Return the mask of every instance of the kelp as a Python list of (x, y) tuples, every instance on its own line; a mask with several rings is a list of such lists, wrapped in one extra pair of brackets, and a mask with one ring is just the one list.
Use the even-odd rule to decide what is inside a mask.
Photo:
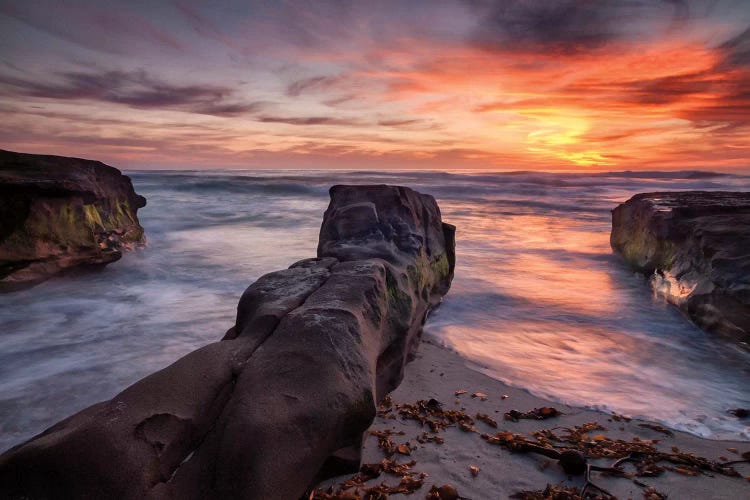
[[(390, 494), (401, 494), (408, 495), (414, 493), (422, 487), (427, 474), (423, 472), (416, 472), (411, 469), (417, 463), (413, 461), (401, 463), (389, 459), (384, 459), (379, 463), (361, 465), (359, 473), (341, 483), (336, 487), (332, 486), (325, 490), (316, 488), (309, 493), (308, 500), (378, 500), (387, 499)], [(367, 486), (366, 482), (381, 477), (382, 474), (388, 474), (399, 478), (399, 483), (393, 487), (384, 482), (373, 486)]]
[[(487, 444), (499, 446), (513, 453), (536, 453), (557, 461), (563, 471), (570, 475), (583, 475), (585, 483), (581, 488), (548, 484), (544, 489), (517, 492), (512, 498), (524, 500), (617, 500), (612, 494), (592, 481), (592, 473), (597, 472), (607, 476), (631, 479), (642, 491), (645, 500), (664, 500), (666, 496), (638, 479), (657, 476), (669, 472), (690, 476), (711, 473), (732, 477), (742, 477), (731, 465), (750, 461), (750, 452), (742, 453), (742, 460), (717, 461), (681, 451), (674, 446), (668, 453), (655, 447), (661, 440), (635, 437), (629, 440), (611, 438), (603, 433), (608, 430), (597, 422), (587, 422), (577, 426), (540, 429), (527, 436), (504, 430), (492, 433), (479, 432), (476, 428), (476, 420), (494, 429), (498, 429), (498, 423), (487, 414), (477, 413), (473, 419), (464, 409), (446, 409), (442, 403), (433, 398), (412, 403), (396, 404), (387, 396), (378, 407), (378, 416), (385, 419), (411, 420), (428, 429), (414, 439), (421, 444), (442, 445), (446, 440), (438, 434), (449, 428), (456, 427), (466, 432), (478, 434)], [(409, 455), (413, 449), (409, 443), (396, 443), (392, 436), (405, 436), (404, 431), (386, 430), (372, 430), (368, 433), (378, 439), (378, 446), (386, 456), (380, 463), (363, 465), (357, 475), (325, 491), (316, 488), (310, 493), (309, 500), (382, 500), (395, 493), (410, 495), (420, 490), (424, 484), (427, 473), (413, 471), (416, 461), (399, 463), (391, 458), (396, 454)], [(521, 418), (542, 420), (563, 414), (552, 407), (541, 407), (523, 413), (515, 410), (505, 413), (506, 420), (515, 421)], [(461, 499), (453, 485), (431, 486), (425, 497), (429, 500)], [(399, 477), (399, 483), (393, 487), (383, 483), (369, 487), (365, 484), (383, 474)], [(674, 435), (671, 431), (657, 424), (637, 424), (670, 437)], [(475, 478), (481, 470), (477, 465), (467, 464), (470, 474)], [(609, 466), (594, 465), (590, 460), (613, 459)], [(632, 420), (622, 415), (612, 415), (610, 421), (622, 422)], [(470, 392), (462, 388), (454, 394), (458, 396)], [(473, 397), (482, 399), (483, 393), (472, 393)], [(727, 449), (734, 454), (737, 449)]]
[(520, 419), (526, 419), (543, 420), (556, 417), (563, 414), (555, 408), (551, 407), (542, 407), (540, 408), (535, 408), (526, 412), (521, 412), (514, 409), (507, 412), (504, 415), (505, 420), (516, 422)]

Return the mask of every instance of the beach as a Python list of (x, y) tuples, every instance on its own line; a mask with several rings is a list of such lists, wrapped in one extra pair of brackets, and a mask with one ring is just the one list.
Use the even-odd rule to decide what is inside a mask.
[[(415, 360), (408, 365), (403, 383), (391, 394), (394, 409), (377, 417), (365, 441), (362, 464), (378, 463), (386, 457), (372, 432), (395, 431), (390, 437), (396, 445), (408, 443), (409, 455), (395, 452), (391, 458), (400, 464), (415, 461), (411, 471), (427, 473), (422, 487), (410, 496), (396, 494), (394, 498), (424, 498), (432, 485), (452, 484), (461, 497), (474, 500), (508, 498), (522, 491), (544, 490), (548, 484), (581, 488), (584, 484), (583, 476), (567, 476), (556, 461), (536, 453), (511, 452), (504, 447), (490, 444), (481, 435), (507, 431), (534, 439), (530, 434), (541, 429), (553, 429), (562, 434), (561, 429), (595, 422), (604, 428), (586, 433), (592, 438), (631, 441), (635, 439), (657, 441), (655, 445), (659, 450), (674, 454), (673, 448), (718, 462), (740, 460), (742, 453), (750, 452), (750, 444), (746, 442), (709, 440), (678, 431), (668, 434), (641, 425), (654, 423), (636, 419), (628, 421), (610, 414), (562, 405), (532, 395), (525, 390), (509, 386), (482, 374), (457, 354), (429, 339), (422, 342)], [(692, 469), (662, 462), (681, 471), (666, 470), (656, 477), (616, 477), (593, 471), (590, 479), (619, 499), (643, 498), (649, 486), (671, 499), (715, 499), (744, 498), (750, 495), (750, 463), (734, 465), (741, 477), (730, 477), (713, 472), (693, 474)], [(398, 414), (397, 406), (432, 399), (439, 401), (444, 409), (461, 410), (475, 420), (476, 432), (465, 432), (455, 425), (434, 434), (414, 420), (388, 416)], [(514, 409), (522, 412), (549, 406), (560, 411), (562, 415), (544, 420), (521, 419), (517, 422), (504, 420), (504, 414)], [(369, 488), (384, 481), (391, 485), (398, 485), (400, 477), (385, 473), (366, 483)], [(353, 476), (349, 475), (332, 479), (318, 486), (324, 490)], [(420, 442), (424, 432), (444, 438), (442, 445), (432, 441)], [(497, 429), (475, 417), (478, 412), (487, 415), (498, 423)], [(608, 467), (615, 459), (596, 459), (591, 463)], [(471, 465), (480, 468), (476, 476), (470, 471)], [(635, 470), (626, 464), (623, 468), (630, 473)], [(471, 397), (478, 392), (487, 397)], [(648, 487), (638, 486), (635, 479)]]

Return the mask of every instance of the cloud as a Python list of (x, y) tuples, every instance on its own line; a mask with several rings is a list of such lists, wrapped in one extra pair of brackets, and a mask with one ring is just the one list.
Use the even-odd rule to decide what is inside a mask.
[(677, 75), (672, 75), (665, 77), (633, 82), (620, 90), (627, 101), (642, 104), (669, 104), (682, 101), (691, 96), (708, 93), (717, 85), (720, 76), (710, 72), (702, 72)]
[(57, 81), (38, 81), (0, 74), (0, 91), (8, 95), (61, 100), (86, 100), (125, 105), (133, 108), (150, 109), (171, 109), (194, 113), (227, 117), (260, 111), (265, 104), (261, 102), (239, 102), (232, 99), (232, 90), (227, 87), (211, 85), (173, 85), (157, 79), (142, 71), (131, 72), (115, 71), (107, 71), (98, 73), (62, 72), (57, 74)]
[(644, 165), (749, 158), (744, 142), (750, 125), (750, 8), (739, 0), (462, 0), (270, 2), (264, 0), (232, 1), (216, 9), (196, 0), (176, 0), (158, 3), (134, 0), (123, 7), (110, 0), (0, 2), (0, 42), (5, 43), (0, 60), (0, 132), (14, 144), (80, 148), (89, 136), (98, 150), (144, 158), (168, 153), (189, 163), (248, 154), (270, 165), (292, 159), (300, 165), (333, 157), (374, 166), (386, 161), (405, 166), (413, 162), (443, 166), (455, 165), (552, 167), (610, 162), (636, 169)]
[(349, 95), (345, 95), (338, 97), (336, 97), (322, 101), (322, 105), (323, 104), (330, 107), (335, 107), (339, 106), (343, 104), (349, 103), (358, 99), (358, 96), (351, 94), (347, 94)]
[(473, 36), (475, 43), (488, 49), (507, 48), (524, 51), (552, 50), (556, 52), (571, 53), (594, 49), (636, 33), (643, 34), (653, 31), (655, 27), (667, 28), (687, 19), (689, 12), (687, 2), (679, 0), (561, 0), (557, 1), (541, 0), (466, 0), (479, 17), (478, 27)]
[(341, 118), (321, 116), (305, 117), (262, 116), (261, 116), (256, 119), (257, 121), (265, 123), (280, 123), (294, 125), (330, 125), (353, 126), (362, 125), (362, 122), (346, 118)]
[(730, 65), (745, 65), (750, 66), (750, 25), (744, 31), (721, 44), (719, 48), (725, 54), (725, 62)]
[(231, 49), (240, 49), (237, 43), (217, 26), (203, 15), (194, 7), (183, 1), (178, 1), (173, 3), (195, 32), (200, 35), (220, 43)]
[(377, 124), (381, 126), (392, 127), (402, 127), (421, 124), (425, 120), (417, 119), (395, 119), (391, 120), (380, 120)]
[(290, 97), (297, 97), (307, 92), (325, 90), (334, 86), (341, 81), (341, 77), (337, 76), (318, 76), (298, 80), (289, 84), (286, 90), (286, 95)]
[(184, 44), (157, 23), (152, 22), (150, 13), (140, 12), (136, 5), (107, 5), (102, 1), (94, 2), (35, 1), (37, 2), (0, 2), (0, 14), (4, 15), (57, 38), (90, 50), (110, 54), (128, 54), (147, 45), (174, 52), (184, 51)]

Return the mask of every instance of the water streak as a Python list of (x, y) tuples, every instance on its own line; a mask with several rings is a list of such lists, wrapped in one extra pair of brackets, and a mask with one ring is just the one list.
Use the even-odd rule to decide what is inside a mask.
[(129, 384), (202, 345), (218, 339), (233, 323), (236, 303), (244, 288), (259, 276), (315, 254), (319, 224), (328, 201), (327, 188), (334, 183), (388, 183), (408, 185), (437, 196), (445, 219), (457, 225), (458, 267), (452, 290), (427, 324), (427, 332), (481, 366), (490, 375), (560, 401), (643, 416), (710, 438), (750, 439), (750, 429), (725, 412), (729, 407), (750, 407), (750, 355), (696, 328), (678, 311), (648, 289), (647, 279), (629, 272), (609, 248), (610, 209), (636, 192), (691, 189), (750, 189), (749, 177), (690, 172), (672, 173), (558, 174), (519, 172), (501, 174), (425, 172), (234, 172), (134, 172), (136, 190), (148, 198), (148, 206), (139, 213), (149, 239), (148, 248), (131, 254), (100, 272), (51, 280), (35, 288), (0, 296), (0, 450), (22, 441), (73, 412), (110, 397)]

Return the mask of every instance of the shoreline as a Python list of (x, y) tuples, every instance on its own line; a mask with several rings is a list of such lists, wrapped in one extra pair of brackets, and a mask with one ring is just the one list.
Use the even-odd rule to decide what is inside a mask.
[[(705, 439), (682, 431), (669, 430), (646, 420), (625, 418), (599, 411), (559, 404), (531, 394), (525, 389), (513, 387), (480, 372), (470, 366), (471, 361), (427, 338), (423, 338), (415, 358), (407, 365), (404, 380), (391, 394), (392, 408), (382, 408), (365, 438), (361, 464), (380, 463), (387, 455), (379, 445), (379, 436), (385, 435), (395, 446), (404, 445), (389, 458), (399, 463), (415, 462), (411, 469), (415, 478), (425, 472), (422, 486), (411, 495), (391, 494), (394, 498), (424, 498), (432, 486), (453, 485), (461, 497), (476, 500), (487, 498), (508, 498), (523, 491), (541, 491), (549, 484), (581, 488), (585, 483), (583, 476), (567, 476), (556, 460), (537, 453), (511, 451), (505, 447), (491, 445), (481, 434), (492, 435), (505, 431), (534, 440), (531, 433), (545, 429), (571, 428), (595, 421), (604, 429), (589, 432), (597, 440), (606, 439), (653, 444), (659, 451), (687, 453), (719, 463), (743, 459), (742, 454), (750, 451), (750, 442)], [(750, 495), (750, 462), (733, 465), (741, 477), (731, 477), (713, 472), (693, 474), (691, 468), (673, 467), (654, 477), (617, 477), (598, 472), (591, 472), (591, 481), (618, 498), (643, 498), (648, 486), (671, 498), (740, 498)], [(454, 425), (440, 430), (436, 435), (443, 440), (442, 444), (425, 439), (428, 429), (412, 419), (404, 419), (398, 406), (432, 399), (441, 402), (443, 411), (456, 410), (475, 419), (474, 431), (467, 432)], [(542, 420), (521, 419), (516, 422), (503, 419), (505, 413), (514, 410), (525, 412), (542, 407), (553, 407), (562, 415)], [(385, 483), (392, 486), (399, 484), (399, 476), (386, 473), (365, 482), (361, 487), (366, 488)], [(352, 478), (351, 474), (323, 481), (318, 487), (325, 492), (333, 485), (335, 492), (343, 481)], [(589, 459), (593, 465), (610, 467), (615, 458)], [(497, 429), (475, 417), (479, 412), (497, 422)], [(624, 464), (626, 472), (636, 472), (633, 466)], [(470, 470), (471, 466), (480, 468), (476, 475)], [(487, 397), (472, 397), (476, 392)]]
[[(537, 394), (530, 388), (497, 378), (490, 374), (494, 369), (477, 361), (470, 359), (459, 352), (452, 347), (441, 342), (436, 336), (425, 333), (422, 343), (427, 343), (456, 355), (464, 361), (468, 369), (488, 377), (510, 388), (523, 391), (531, 397), (544, 401), (549, 405), (555, 405), (609, 415), (623, 416), (633, 420), (661, 425), (674, 432), (680, 432), (701, 439), (710, 441), (745, 442), (750, 448), (750, 433), (746, 439), (738, 434), (737, 439), (707, 436), (676, 426), (667, 421), (645, 415), (633, 415), (629, 413), (618, 413), (604, 405), (600, 408), (572, 402), (568, 403), (560, 400), (553, 395)], [(741, 346), (731, 345), (738, 350), (744, 349)], [(750, 432), (750, 420), (746, 420), (748, 428)], [(743, 421), (735, 417), (726, 417), (741, 421)], [(729, 342), (725, 338), (720, 341)]]

